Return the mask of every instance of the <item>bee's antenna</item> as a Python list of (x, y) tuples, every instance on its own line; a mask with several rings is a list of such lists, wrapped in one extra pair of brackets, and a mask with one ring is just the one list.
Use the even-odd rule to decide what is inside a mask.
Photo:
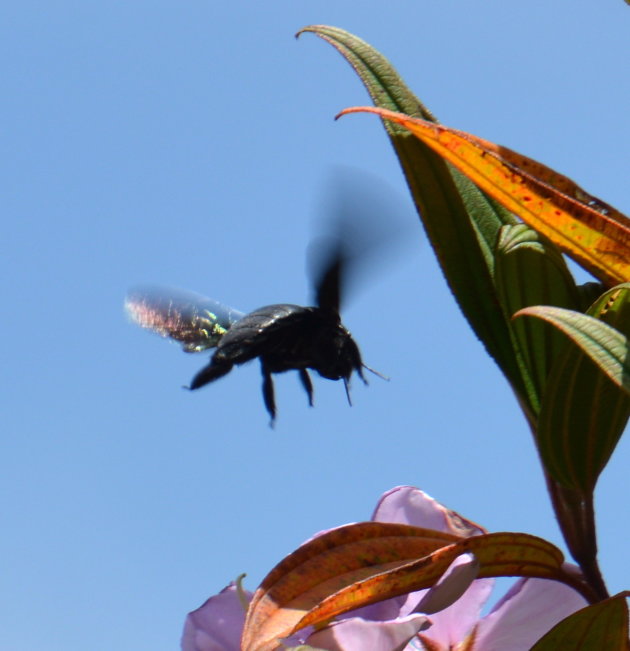
[[(361, 363), (362, 367), (363, 367), (375, 375), (386, 381), (390, 381), (390, 377), (383, 374), (370, 367), (364, 363)], [(364, 378), (364, 381), (367, 385), (367, 380), (366, 382)]]

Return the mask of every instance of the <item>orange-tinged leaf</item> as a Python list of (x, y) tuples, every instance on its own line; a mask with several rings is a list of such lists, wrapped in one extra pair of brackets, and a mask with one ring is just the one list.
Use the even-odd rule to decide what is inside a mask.
[(357, 107), (344, 110), (340, 115), (356, 112), (369, 112), (403, 126), (472, 180), (483, 190), (537, 231), (543, 234), (598, 278), (611, 285), (630, 280), (630, 219), (615, 209), (587, 193), (568, 178), (535, 161), (506, 148), (464, 132), (395, 112), (372, 107)]
[(532, 651), (554, 651), (561, 649), (569, 651), (627, 651), (629, 647), (628, 642), (628, 608), (625, 600), (630, 596), (630, 592), (626, 591), (598, 603), (585, 607), (561, 621), (533, 646)]
[(328, 596), (367, 577), (405, 564), (461, 539), (461, 537), (432, 530), (400, 524), (370, 522), (343, 526), (326, 533), (304, 544), (278, 564), (267, 576), (255, 593), (249, 608), (242, 639), (242, 649), (250, 651), (262, 651), (276, 648), (278, 638), (286, 637), (299, 628), (298, 623), (306, 614)]
[(344, 588), (322, 601), (299, 621), (299, 628), (328, 620), (340, 613), (392, 597), (430, 587), (437, 581), (457, 557), (465, 553), (473, 553), (480, 565), (478, 577), (509, 576), (529, 576), (541, 578), (559, 578), (563, 557), (559, 550), (543, 540), (526, 534), (504, 533), (493, 533), (470, 538), (442, 547), (429, 555), (368, 577)]
[(242, 638), (242, 650), (247, 651), (264, 651), (277, 648), (279, 640), (309, 625), (323, 625), (338, 615), (363, 606), (434, 585), (453, 561), (462, 554), (472, 553), (479, 563), (479, 577), (504, 576), (529, 576), (563, 581), (582, 592), (584, 587), (562, 569), (563, 555), (556, 547), (538, 537), (516, 533), (495, 533), (466, 538), (401, 524), (375, 523), (359, 523), (338, 528), (306, 543), (274, 568), (257, 590), (250, 605)]

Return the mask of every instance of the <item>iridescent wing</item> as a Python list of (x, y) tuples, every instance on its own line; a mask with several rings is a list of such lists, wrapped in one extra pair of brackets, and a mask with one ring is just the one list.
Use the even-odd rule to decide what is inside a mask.
[(141, 327), (149, 329), (163, 337), (168, 337), (180, 343), (185, 352), (200, 352), (216, 346), (230, 326), (243, 317), (243, 313), (196, 293), (172, 288), (156, 286), (142, 286), (130, 290), (125, 301), (125, 309), (132, 320)]

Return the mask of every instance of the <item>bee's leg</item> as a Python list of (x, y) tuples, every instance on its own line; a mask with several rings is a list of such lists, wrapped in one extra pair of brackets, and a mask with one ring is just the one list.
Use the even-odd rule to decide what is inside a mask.
[(352, 404), (349, 385), (349, 379), (345, 377), (343, 379), (346, 394), (348, 403), (351, 407), (353, 405)]
[(261, 370), (263, 377), (263, 382), (262, 387), (264, 403), (268, 412), (271, 417), (270, 425), (273, 427), (276, 416), (276, 409), (274, 391), (274, 387), (271, 373), (261, 359)]
[(191, 390), (197, 389), (229, 373), (233, 366), (232, 362), (221, 358), (217, 359), (216, 354), (209, 364), (200, 370), (195, 376), (187, 388)]
[(299, 373), (300, 379), (305, 390), (308, 396), (309, 404), (312, 408), (313, 404), (313, 385), (307, 370), (305, 369), (299, 369)]

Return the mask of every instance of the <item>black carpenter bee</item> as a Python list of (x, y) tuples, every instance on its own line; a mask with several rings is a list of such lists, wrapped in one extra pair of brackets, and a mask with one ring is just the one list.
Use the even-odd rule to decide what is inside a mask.
[(194, 293), (158, 287), (141, 287), (129, 292), (125, 305), (127, 312), (138, 325), (181, 343), (185, 352), (197, 352), (216, 347), (209, 363), (196, 374), (188, 388), (195, 390), (229, 373), (234, 366), (259, 357), (263, 379), (262, 388), (264, 403), (274, 424), (276, 409), (272, 374), (296, 369), (312, 407), (313, 403), (313, 387), (308, 368), (329, 380), (343, 380), (350, 401), (348, 382), (355, 371), (366, 385), (363, 368), (381, 375), (363, 363), (358, 346), (339, 318), (341, 279), (347, 260), (342, 245), (334, 246), (315, 284), (316, 306), (307, 307), (291, 304), (276, 304), (263, 307), (246, 314)]
[[(308, 397), (309, 404), (313, 406), (313, 385), (308, 370), (316, 371), (321, 377), (332, 380), (343, 380), (349, 404), (349, 380), (355, 372), (366, 385), (363, 368), (384, 377), (363, 363), (359, 347), (340, 319), (340, 304), (349, 278), (376, 248), (381, 252), (391, 230), (391, 219), (386, 234), (382, 229), (384, 209), (391, 215), (391, 200), (384, 206), (382, 190), (374, 194), (375, 185), (362, 180), (360, 190), (347, 193), (350, 179), (344, 174), (342, 192), (334, 199), (335, 217), (332, 224), (335, 235), (318, 241), (311, 251), (312, 276), (315, 293), (314, 306), (307, 307), (291, 304), (275, 304), (262, 307), (246, 314), (194, 293), (157, 287), (142, 287), (129, 292), (125, 307), (136, 324), (179, 342), (187, 353), (216, 348), (208, 364), (197, 373), (187, 388), (195, 390), (229, 373), (233, 367), (257, 358), (260, 362), (263, 380), (262, 388), (264, 403), (273, 423), (277, 415), (272, 374), (296, 369)], [(359, 222), (355, 219), (359, 202), (364, 219)], [(370, 214), (375, 218), (370, 225)]]

